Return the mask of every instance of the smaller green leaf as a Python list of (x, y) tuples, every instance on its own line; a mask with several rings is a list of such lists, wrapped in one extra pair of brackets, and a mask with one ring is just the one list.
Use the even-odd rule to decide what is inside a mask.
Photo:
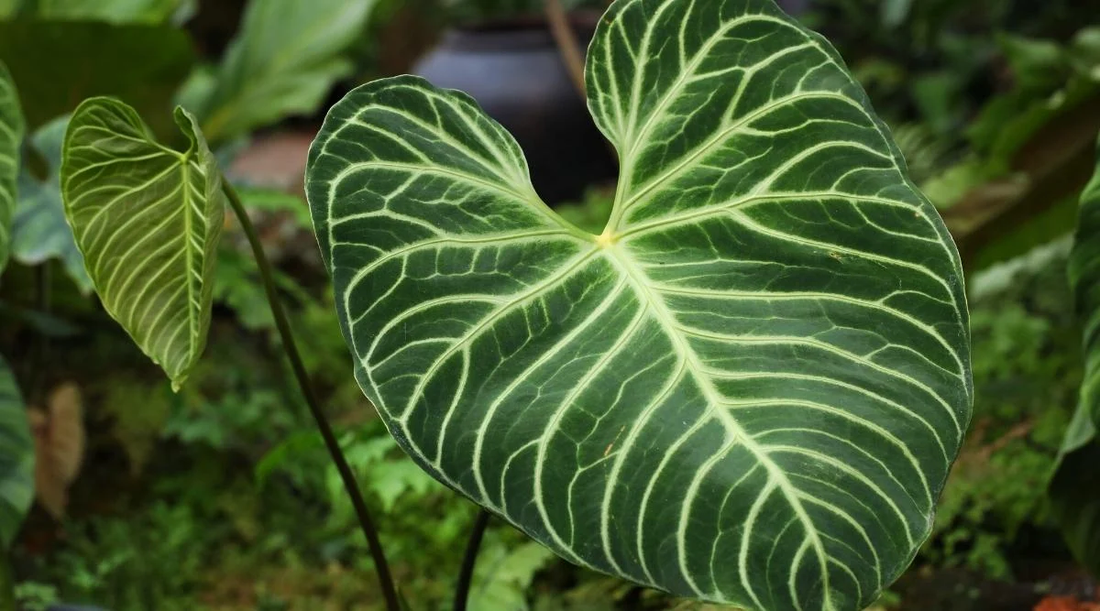
[(215, 84), (201, 102), (196, 98), (202, 87), (188, 90), (188, 101), (200, 104), (194, 109), (210, 142), (219, 143), (241, 136), (252, 130), (291, 115), (311, 112), (319, 106), (335, 80), (349, 75), (354, 66), (343, 56), (346, 50), (362, 33), (375, 0), (315, 0), (311, 2), (296, 0), (270, 0), (248, 4), (240, 33), (232, 43), (218, 71)]
[(94, 98), (83, 102), (74, 114), (65, 137), (61, 175), (61, 182), (66, 214), (86, 261), (86, 268), (107, 311), (127, 330), (142, 350), (165, 370), (177, 391), (203, 352), (210, 320), (215, 255), (224, 220), (225, 198), (217, 165), (193, 117), (180, 107), (175, 112), (176, 123), (190, 141), (189, 149), (181, 153), (158, 144), (133, 108), (110, 98)]
[(24, 123), (15, 86), (5, 65), (0, 61), (0, 271), (3, 271), (8, 259), (11, 239), (11, 225), (16, 199), (16, 178), (19, 166), (19, 149), (24, 129)]
[(998, 43), (1016, 78), (1018, 88), (1044, 91), (1056, 88), (1065, 82), (1069, 69), (1067, 54), (1059, 43), (1049, 40), (1034, 39), (1006, 34), (1001, 34), (998, 38)]
[(554, 560), (554, 554), (544, 547), (534, 542), (527, 542), (514, 547), (505, 545), (494, 532), (490, 532), (479, 556), (475, 571), (475, 580), (469, 596), (469, 608), (474, 609), (527, 609), (527, 591), (537, 572)]
[(31, 438), (26, 410), (14, 378), (5, 361), (0, 357), (0, 550), (6, 550), (12, 542), (32, 501), (34, 493), (33, 472), (34, 450)]
[(902, 24), (909, 16), (911, 12), (913, 4), (913, 0), (883, 0), (880, 11), (882, 24), (888, 28), (894, 28)]
[(1061, 526), (1068, 545), (1081, 562), (1096, 575), (1100, 575), (1100, 436), (1097, 431), (1100, 426), (1100, 159), (1096, 173), (1082, 194), (1074, 246), (1069, 260), (1069, 278), (1075, 293), (1077, 311), (1084, 325), (1085, 378), (1082, 384), (1078, 409), (1067, 432), (1058, 465), (1050, 486), (1050, 493), (1054, 514)]
[(17, 261), (25, 265), (40, 265), (52, 259), (59, 260), (69, 276), (83, 293), (91, 293), (92, 283), (84, 268), (84, 259), (76, 245), (72, 232), (66, 221), (60, 190), (60, 173), (62, 143), (69, 119), (65, 116), (54, 120), (36, 131), (30, 141), (31, 148), (47, 162), (48, 176), (41, 181), (34, 177), (28, 167), (22, 167), (19, 174), (18, 187), (19, 196), (12, 226), (12, 254)]
[(1086, 568), (1095, 575), (1100, 575), (1100, 440), (1097, 436), (1097, 428), (1091, 419), (1086, 405), (1082, 403), (1069, 427), (1055, 474), (1050, 485), (1051, 504), (1054, 516), (1062, 529), (1064, 537), (1071, 551)]

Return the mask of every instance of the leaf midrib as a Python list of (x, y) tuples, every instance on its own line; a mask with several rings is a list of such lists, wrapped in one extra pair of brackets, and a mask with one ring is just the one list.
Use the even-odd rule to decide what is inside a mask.
[[(661, 297), (649, 289), (644, 273), (623, 246), (611, 245), (604, 249), (607, 259), (625, 275), (639, 300), (650, 308), (655, 318), (679, 355), (687, 365), (687, 369), (710, 404), (709, 415), (721, 422), (728, 432), (753, 455), (768, 472), (769, 478), (779, 489), (804, 527), (818, 558), (824, 595), (824, 609), (833, 610), (825, 550), (815, 526), (798, 497), (794, 486), (779, 467), (734, 418), (720, 407), (725, 401), (708, 377), (698, 372), (705, 369), (687, 340), (678, 330), (674, 315)], [(751, 594), (752, 589), (745, 584)]]
[[(194, 307), (196, 300), (193, 274), (194, 250), (192, 243), (194, 209), (192, 203), (192, 191), (190, 181), (191, 166), (190, 161), (192, 150), (182, 154), (172, 151), (180, 159), (181, 169), (182, 192), (181, 196), (184, 208), (184, 232), (183, 237), (185, 253), (185, 277), (188, 299), (186, 308), (187, 314), (189, 335), (188, 340), (187, 357), (183, 364), (184, 368), (194, 359), (196, 339), (199, 335), (198, 326), (198, 316)], [(178, 384), (182, 384), (183, 380), (179, 380)]]

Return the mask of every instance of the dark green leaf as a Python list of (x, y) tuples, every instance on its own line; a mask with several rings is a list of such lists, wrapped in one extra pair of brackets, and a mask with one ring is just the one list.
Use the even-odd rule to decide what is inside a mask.
[(15, 86), (5, 65), (0, 61), (0, 272), (2, 272), (8, 260), (11, 242), (11, 227), (16, 201), (16, 182), (19, 166), (19, 151), (23, 137), (24, 123)]
[(547, 208), (533, 191), (519, 145), (468, 97), (407, 76), (377, 81), (353, 91), (331, 110), (309, 155), (307, 191), (321, 248), (334, 279), (338, 314), (355, 358), (356, 377), (401, 446), (426, 470), (573, 562), (679, 594), (757, 609), (853, 610), (865, 608), (905, 568), (930, 531), (936, 501), (969, 420), (972, 392), (966, 307), (958, 255), (936, 211), (908, 180), (898, 150), (831, 46), (780, 12), (770, 0), (618, 0), (602, 19), (589, 51), (586, 79), (593, 118), (619, 152), (621, 171), (610, 220), (600, 236), (577, 229)]
[(27, 411), (23, 404), (16, 382), (6, 362), (0, 356), (0, 557), (9, 548), (34, 497), (33, 465), (34, 453), (28, 422)]
[(150, 125), (158, 135), (176, 135), (168, 114), (175, 91), (187, 75), (193, 62), (192, 46), (186, 32), (169, 26), (116, 25), (100, 22), (15, 20), (0, 23), (0, 61), (6, 62), (19, 88), (28, 127), (35, 129), (60, 115), (71, 113), (83, 99), (101, 94), (119, 97), (149, 116), (159, 118)]
[(1007, 60), (1015, 78), (1018, 87), (1025, 90), (1051, 91), (1064, 83), (1069, 73), (1068, 57), (1061, 45), (1057, 41), (1032, 39), (1002, 33), (998, 38), (998, 43)]
[(1097, 432), (1100, 427), (1100, 159), (1097, 159), (1097, 173), (1081, 197), (1075, 242), (1070, 256), (1069, 275), (1075, 294), (1077, 310), (1084, 326), (1083, 348), (1086, 359), (1085, 376), (1082, 385), (1078, 409), (1068, 431), (1050, 491), (1055, 514), (1063, 528), (1067, 543), (1084, 565), (1100, 576), (1100, 437)]

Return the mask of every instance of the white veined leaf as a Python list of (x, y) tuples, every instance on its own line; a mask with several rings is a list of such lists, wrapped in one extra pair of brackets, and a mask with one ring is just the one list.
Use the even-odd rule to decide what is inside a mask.
[(176, 122), (191, 143), (186, 151), (178, 152), (157, 144), (133, 108), (110, 98), (91, 98), (80, 105), (70, 121), (64, 144), (61, 178), (65, 212), (85, 261), (87, 271), (107, 311), (124, 327), (143, 351), (162, 367), (178, 390), (203, 352), (210, 320), (212, 282), (217, 244), (224, 221), (225, 199), (217, 166), (193, 117), (180, 107), (175, 112)]
[(15, 86), (5, 65), (0, 61), (0, 272), (2, 272), (8, 260), (11, 246), (11, 227), (16, 201), (16, 179), (19, 171), (20, 161), (19, 151), (23, 137), (24, 123)]
[(34, 498), (34, 451), (28, 421), (28, 415), (12, 372), (3, 358), (0, 358), (0, 553), (9, 548)]
[(586, 76), (593, 119), (620, 153), (621, 171), (610, 220), (600, 236), (577, 229), (544, 205), (530, 185), (526, 163), (516, 141), (465, 95), (407, 76), (374, 82), (349, 93), (329, 113), (308, 158), (307, 192), (321, 249), (333, 277), (339, 318), (354, 355), (356, 378), (401, 446), (435, 477), (506, 519), (572, 562), (678, 594), (755, 609), (844, 611), (865, 608), (905, 569), (930, 531), (936, 502), (969, 422), (972, 397), (968, 315), (958, 254), (935, 210), (908, 178), (902, 156), (832, 46), (764, 0), (617, 0), (602, 19), (589, 50)]

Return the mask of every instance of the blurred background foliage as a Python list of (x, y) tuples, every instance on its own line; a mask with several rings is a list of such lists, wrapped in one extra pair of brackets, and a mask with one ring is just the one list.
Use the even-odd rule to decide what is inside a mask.
[[(94, 301), (60, 212), (56, 136), (77, 101), (94, 94), (117, 95), (138, 108), (162, 137), (170, 135), (170, 105), (177, 101), (195, 112), (262, 231), (314, 382), (323, 394), (347, 454), (373, 504), (401, 590), (415, 609), (446, 609), (475, 509), (416, 468), (396, 447), (355, 386), (301, 195), (305, 150), (327, 106), (355, 84), (409, 70), (450, 31), (497, 31), (507, 26), (544, 31), (541, 0), (251, 0), (0, 0), (0, 55), (18, 84), (30, 131), (17, 217), (15, 262), (0, 277), (0, 350), (12, 365), (27, 404), (43, 415), (34, 432), (39, 451), (80, 468), (67, 481), (49, 469), (35, 475), (40, 497), (15, 542), (12, 567), (19, 609), (42, 610), (62, 601), (96, 605), (115, 611), (381, 609), (364, 540), (284, 363), (254, 263), (231, 222), (220, 255), (210, 344), (192, 382), (178, 395)], [(1097, 585), (1074, 564), (1053, 523), (1044, 491), (1076, 402), (1082, 371), (1080, 336), (1065, 271), (1078, 194), (1091, 171), (1100, 113), (1100, 3), (1080, 0), (788, 0), (780, 4), (835, 43), (893, 131), (917, 181), (941, 210), (963, 253), (971, 298), (976, 406), (969, 437), (945, 491), (934, 531), (909, 573), (879, 602), (882, 609), (1030, 609), (1046, 595), (1093, 597)], [(592, 610), (701, 608), (570, 566), (509, 527), (495, 524), (486, 537), (475, 580), (471, 609)], [(594, 181), (580, 198), (557, 206), (571, 221), (599, 232), (610, 210), (614, 182)], [(80, 390), (74, 405), (56, 407), (55, 390), (68, 383)], [(563, 3), (577, 16), (606, 5), (595, 1)]]

